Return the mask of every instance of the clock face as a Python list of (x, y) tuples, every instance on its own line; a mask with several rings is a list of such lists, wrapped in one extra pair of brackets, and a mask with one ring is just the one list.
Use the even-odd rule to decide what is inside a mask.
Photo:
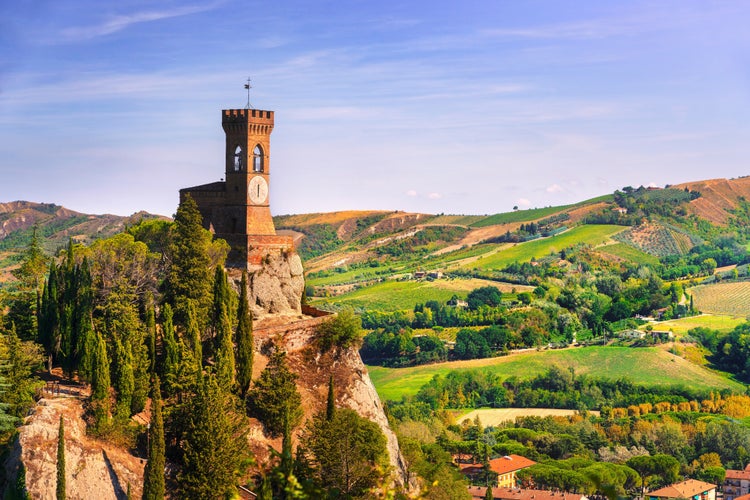
[(252, 204), (260, 204), (266, 201), (268, 196), (268, 185), (265, 179), (261, 176), (255, 176), (250, 181), (248, 187), (248, 195), (249, 199)]

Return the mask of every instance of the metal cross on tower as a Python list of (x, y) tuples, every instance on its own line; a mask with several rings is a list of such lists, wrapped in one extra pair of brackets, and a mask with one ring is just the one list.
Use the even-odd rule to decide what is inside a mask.
[(247, 82), (244, 86), (244, 87), (247, 91), (247, 100), (246, 109), (253, 109), (253, 107), (250, 102), (250, 89), (252, 88), (251, 83), (251, 79), (249, 78), (248, 77)]

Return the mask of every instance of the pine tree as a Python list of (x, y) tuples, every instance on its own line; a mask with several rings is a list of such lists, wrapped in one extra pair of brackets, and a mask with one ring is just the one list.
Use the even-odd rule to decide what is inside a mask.
[(237, 477), (243, 473), (242, 465), (249, 456), (243, 426), (236, 421), (229, 395), (220, 388), (213, 374), (206, 374), (199, 385), (197, 393), (190, 401), (186, 410), (187, 422), (183, 443), (183, 464), (181, 473), (178, 478), (181, 498), (221, 498), (234, 491)]
[(106, 422), (109, 417), (110, 407), (109, 392), (110, 386), (109, 361), (107, 356), (106, 345), (102, 336), (97, 333), (97, 347), (94, 359), (94, 365), (91, 384), (92, 388), (92, 394), (91, 398), (94, 409), (95, 417), (95, 424), (97, 427)]
[(253, 365), (254, 349), (252, 329), (252, 319), (249, 308), (247, 289), (247, 274), (243, 271), (240, 290), (240, 295), (238, 305), (237, 318), (238, 322), (236, 332), (237, 353), (236, 357), (238, 390), (240, 397), (244, 399), (249, 389), (252, 378), (252, 369)]
[(335, 397), (333, 376), (332, 374), (329, 379), (328, 394), (327, 400), (326, 417), (326, 421), (331, 421), (335, 414)]
[(56, 496), (57, 500), (65, 500), (66, 496), (66, 476), (65, 471), (66, 467), (65, 462), (65, 448), (64, 425), (63, 418), (61, 415), (59, 423), (58, 445), (57, 450), (57, 475)]
[(151, 418), (149, 430), (148, 461), (144, 473), (143, 500), (163, 500), (165, 493), (165, 442), (163, 421), (162, 414), (162, 404), (160, 390), (160, 385), (158, 377), (154, 376), (152, 391), (152, 395)]

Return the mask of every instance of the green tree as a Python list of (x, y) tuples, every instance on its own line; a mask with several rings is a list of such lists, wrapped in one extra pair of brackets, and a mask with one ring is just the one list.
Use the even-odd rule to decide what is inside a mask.
[(236, 480), (243, 472), (243, 465), (249, 457), (245, 436), (246, 429), (243, 423), (237, 420), (237, 415), (231, 411), (232, 405), (229, 394), (222, 391), (213, 375), (209, 374), (203, 376), (197, 392), (188, 404), (186, 415), (188, 416), (186, 431), (182, 442), (183, 454), (182, 472), (178, 475), (180, 496), (186, 498), (223, 498), (235, 491)]
[(286, 360), (286, 353), (276, 347), (269, 359), (268, 364), (259, 377), (248, 396), (248, 404), (251, 414), (259, 419), (264, 425), (268, 434), (274, 437), (282, 435), (284, 424), (284, 412), (289, 411), (289, 423), (293, 428), (300, 423), (303, 413), (301, 405), (301, 397), (296, 386), (297, 376), (289, 370)]
[(230, 390), (233, 388), (235, 381), (235, 368), (234, 347), (232, 341), (232, 335), (230, 323), (226, 310), (222, 310), (221, 315), (217, 327), (217, 345), (215, 365), (218, 382), (223, 389)]
[(334, 418), (336, 408), (335, 405), (335, 399), (334, 384), (333, 375), (329, 376), (328, 394), (327, 399), (326, 416), (326, 420), (330, 421)]
[(92, 389), (91, 399), (95, 417), (95, 425), (97, 428), (108, 421), (110, 409), (110, 398), (109, 391), (111, 383), (110, 380), (109, 363), (105, 341), (101, 335), (97, 335), (97, 347), (94, 359), (94, 366), (91, 383)]
[(169, 303), (163, 305), (162, 314), (162, 341), (164, 353), (159, 371), (164, 381), (165, 389), (165, 394), (172, 396), (175, 390), (174, 386), (179, 368), (179, 347), (176, 339), (172, 308)]
[(244, 399), (249, 389), (252, 378), (252, 372), (254, 352), (254, 348), (252, 328), (252, 319), (249, 307), (247, 291), (247, 274), (243, 271), (240, 289), (240, 294), (238, 304), (236, 338), (236, 345), (237, 386), (240, 397)]
[(59, 425), (57, 456), (57, 470), (56, 493), (57, 500), (65, 500), (66, 496), (65, 449), (64, 424), (62, 415), (60, 416)]
[(123, 344), (119, 339), (115, 339), (115, 352), (114, 375), (113, 386), (116, 392), (117, 403), (115, 413), (119, 420), (124, 421), (130, 417), (131, 407), (135, 383), (134, 382), (132, 352), (131, 352), (129, 343)]
[(387, 458), (386, 439), (378, 425), (360, 416), (352, 409), (338, 409), (331, 421), (327, 421), (324, 414), (317, 415), (307, 427), (304, 447), (312, 454), (312, 463), (321, 485), (328, 491), (350, 497), (356, 497), (366, 494), (368, 490), (378, 484), (387, 469)]
[(37, 390), (43, 383), (34, 375), (42, 366), (44, 356), (40, 346), (33, 341), (21, 341), (16, 334), (14, 324), (11, 324), (8, 334), (0, 337), (0, 359), (3, 360), (0, 371), (4, 377), (3, 384), (5, 391), (0, 397), (0, 401), (7, 405), (7, 412), (17, 418), (22, 418), (27, 415), (28, 411), (34, 404), (34, 397)]
[(334, 347), (345, 349), (351, 347), (358, 347), (363, 336), (361, 319), (350, 309), (344, 309), (334, 317), (323, 322), (318, 328), (316, 334), (316, 339), (321, 350), (325, 352)]
[(170, 234), (169, 252), (171, 259), (165, 283), (165, 299), (174, 306), (178, 324), (185, 325), (187, 318), (187, 305), (191, 299), (195, 303), (199, 318), (206, 318), (211, 304), (211, 291), (213, 286), (211, 248), (212, 233), (202, 227), (202, 218), (194, 200), (188, 194), (178, 207)]
[(162, 404), (160, 390), (160, 385), (158, 377), (154, 376), (152, 388), (152, 396), (151, 419), (149, 428), (148, 455), (148, 461), (144, 473), (143, 500), (160, 500), (164, 498), (165, 494), (165, 445), (164, 428), (162, 414)]
[(193, 351), (193, 356), (198, 366), (197, 365), (199, 372), (202, 368), (203, 358), (201, 332), (197, 317), (196, 309), (193, 301), (190, 300), (186, 308), (187, 312), (186, 338), (190, 343), (190, 347)]

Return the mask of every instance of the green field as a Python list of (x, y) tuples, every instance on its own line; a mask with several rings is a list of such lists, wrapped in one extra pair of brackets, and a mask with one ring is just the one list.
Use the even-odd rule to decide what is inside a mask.
[(485, 269), (501, 269), (514, 262), (525, 262), (535, 258), (540, 258), (578, 244), (585, 243), (593, 246), (605, 242), (613, 235), (624, 230), (624, 226), (610, 225), (582, 225), (555, 236), (530, 241), (514, 245), (465, 265), (462, 267), (469, 269), (478, 268)]
[(715, 314), (731, 315), (742, 318), (746, 318), (750, 316), (750, 281), (745, 281), (741, 282), (719, 283), (704, 285), (699, 285), (687, 290), (694, 298), (694, 305), (699, 311)]
[[(706, 314), (701, 315), (688, 317), (660, 322), (650, 323), (655, 330), (666, 331), (672, 331), (678, 336), (685, 335), (691, 328), (703, 327), (724, 332), (730, 331), (745, 320), (735, 316)], [(638, 329), (644, 330), (647, 325), (643, 325)]]
[(534, 288), (522, 285), (501, 284), (479, 279), (440, 279), (433, 281), (386, 281), (358, 289), (336, 297), (312, 300), (310, 304), (320, 307), (326, 304), (335, 304), (339, 306), (349, 306), (355, 309), (367, 309), (383, 311), (413, 310), (416, 304), (434, 300), (444, 303), (448, 301), (454, 294), (464, 298), (473, 289), (489, 285), (498, 286), (502, 291), (509, 292), (513, 289), (520, 291), (528, 291)]
[(619, 258), (639, 264), (645, 264), (656, 265), (660, 262), (658, 257), (648, 254), (629, 245), (622, 243), (611, 244), (605, 245), (597, 249), (599, 252), (612, 255)]
[(609, 194), (594, 198), (570, 205), (551, 207), (536, 208), (496, 214), (484, 217), (470, 225), (473, 227), (483, 227), (500, 224), (532, 221), (571, 209), (600, 202), (609, 201), (613, 200), (613, 194)]
[(493, 371), (503, 379), (515, 375), (521, 378), (528, 378), (543, 372), (553, 364), (563, 367), (573, 367), (576, 373), (602, 377), (615, 378), (626, 377), (639, 384), (656, 385), (682, 384), (700, 389), (728, 389), (744, 393), (746, 386), (730, 379), (724, 374), (713, 371), (676, 356), (663, 349), (656, 348), (602, 347), (583, 347), (552, 351), (516, 353), (506, 357), (451, 362), (398, 369), (373, 366), (368, 367), (371, 378), (382, 400), (399, 400), (403, 396), (413, 395), (436, 374), (446, 375), (449, 371), (484, 369)]

